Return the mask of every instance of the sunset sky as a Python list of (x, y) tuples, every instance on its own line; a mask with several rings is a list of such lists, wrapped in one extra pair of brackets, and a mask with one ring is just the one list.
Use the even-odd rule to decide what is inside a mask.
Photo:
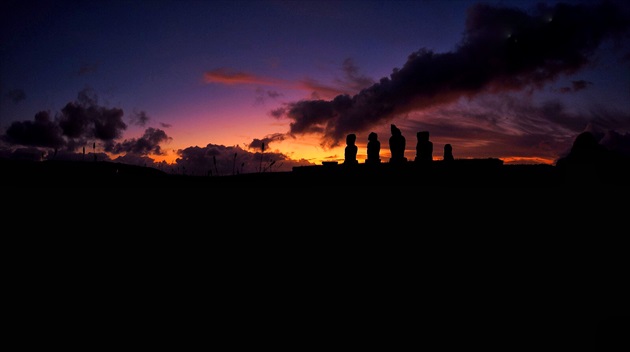
[(295, 166), (343, 160), (346, 135), (353, 133), (357, 136), (359, 162), (364, 163), (369, 132), (376, 132), (381, 143), (381, 161), (389, 161), (390, 124), (395, 124), (406, 138), (406, 158), (414, 160), (417, 131), (429, 131), (436, 161), (442, 158), (444, 144), (452, 144), (454, 158), (500, 158), (506, 163), (553, 163), (568, 152), (575, 137), (586, 129), (595, 133), (603, 145), (630, 153), (630, 1), (606, 1), (322, 0), (173, 1), (161, 0), (46, 1), (7, 0), (0, 7), (0, 156), (44, 160), (93, 158), (142, 165), (195, 174), (273, 171), (289, 171)]

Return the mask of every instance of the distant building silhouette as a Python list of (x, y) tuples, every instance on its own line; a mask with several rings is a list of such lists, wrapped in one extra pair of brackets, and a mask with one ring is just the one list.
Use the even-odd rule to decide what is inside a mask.
[(353, 165), (358, 163), (357, 159), (356, 159), (358, 148), (355, 143), (356, 143), (356, 135), (354, 134), (348, 134), (346, 138), (346, 145), (344, 155), (344, 164), (349, 165)]
[(429, 139), (429, 131), (421, 131), (417, 133), (416, 157), (415, 160), (417, 162), (432, 162), (433, 144)]
[(376, 132), (371, 132), (368, 137), (367, 150), (367, 156), (366, 163), (371, 164), (377, 164), (381, 162), (380, 157), (380, 141), (378, 140), (378, 136)]
[(404, 153), (406, 145), (406, 140), (402, 133), (400, 129), (399, 130), (395, 124), (391, 124), (391, 136), (389, 139), (389, 146), (391, 154), (390, 162), (393, 163), (401, 162), (405, 162), (408, 160), (404, 157)]
[(454, 159), (454, 157), (452, 151), (452, 145), (450, 144), (445, 144), (444, 147), (443, 161), (453, 161)]

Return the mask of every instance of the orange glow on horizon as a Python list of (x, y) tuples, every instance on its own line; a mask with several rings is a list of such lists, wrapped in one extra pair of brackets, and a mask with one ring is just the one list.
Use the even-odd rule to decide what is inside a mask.
[(503, 157), (499, 159), (504, 160), (504, 164), (545, 164), (552, 165), (554, 164), (556, 160), (554, 159), (539, 157)]
[(170, 165), (176, 164), (175, 163), (176, 159), (179, 157), (176, 153), (172, 151), (168, 151), (166, 155), (149, 155), (150, 158), (154, 159), (155, 164), (156, 163), (160, 163), (164, 162)]
[[(290, 143), (279, 149), (274, 148), (272, 152), (283, 154), (293, 160), (307, 160), (313, 164), (320, 165), (324, 162), (336, 161), (340, 163), (344, 162), (344, 152), (345, 146), (339, 146), (328, 150), (324, 150), (320, 147), (315, 147), (299, 143)], [(499, 158), (506, 164), (541, 164), (554, 165), (556, 159), (534, 156), (530, 157), (512, 156)], [(164, 155), (148, 155), (157, 163), (164, 162), (168, 164), (175, 164), (177, 158), (179, 158), (175, 149), (168, 149)], [(389, 161), (391, 154), (387, 150), (380, 153), (381, 162), (385, 163)], [(408, 150), (404, 153), (408, 161), (413, 161), (415, 158), (415, 150)], [(367, 157), (367, 153), (357, 153), (357, 161), (364, 164)], [(444, 158), (440, 155), (433, 155), (433, 161), (439, 161)], [(475, 159), (473, 158), (461, 157), (455, 159)], [(359, 146), (360, 151), (363, 147)]]

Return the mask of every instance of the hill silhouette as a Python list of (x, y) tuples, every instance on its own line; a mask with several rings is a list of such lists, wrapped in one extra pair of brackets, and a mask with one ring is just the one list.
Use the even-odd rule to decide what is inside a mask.
[(108, 161), (35, 161), (0, 159), (0, 171), (6, 184), (23, 187), (237, 187), (322, 187), (345, 186), (372, 187), (391, 186), (428, 188), (433, 187), (557, 187), (581, 185), (627, 187), (630, 179), (630, 157), (607, 150), (599, 144), (590, 132), (584, 132), (577, 137), (569, 154), (557, 161), (556, 165), (540, 164), (505, 165), (502, 160), (494, 158), (480, 159), (451, 159), (427, 161), (402, 161), (379, 163), (325, 163), (321, 165), (294, 167), (292, 172), (265, 172), (218, 176), (192, 176), (181, 174), (173, 174), (153, 168)]

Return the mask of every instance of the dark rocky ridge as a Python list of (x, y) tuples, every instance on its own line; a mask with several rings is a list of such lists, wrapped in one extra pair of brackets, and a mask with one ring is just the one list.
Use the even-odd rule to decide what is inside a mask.
[(40, 162), (0, 159), (0, 172), (5, 186), (35, 187), (239, 187), (320, 187), (348, 186), (369, 187), (420, 187), (424, 188), (439, 187), (557, 187), (577, 185), (628, 186), (630, 177), (630, 164), (573, 164), (560, 167), (545, 164), (527, 165), (504, 165), (500, 159), (464, 159), (448, 162), (436, 161), (426, 164), (407, 162), (400, 164), (383, 163), (376, 165), (361, 164), (349, 165), (324, 165), (297, 167), (291, 172), (269, 172), (220, 176), (194, 176), (170, 174), (154, 168), (109, 162), (45, 161)]
[(506, 165), (498, 158), (439, 160), (421, 160), (407, 161), (404, 157), (381, 163), (359, 163), (354, 159), (347, 163), (326, 163), (322, 165), (295, 167), (292, 172), (267, 172), (218, 176), (195, 176), (170, 174), (154, 168), (111, 162), (57, 161), (53, 160), (37, 162), (20, 160), (0, 159), (0, 171), (5, 185), (29, 187), (185, 187), (318, 187), (355, 186), (363, 188), (392, 187), (417, 187), (424, 188), (441, 187), (531, 187), (598, 186), (626, 187), (630, 186), (630, 156), (608, 150), (597, 142), (591, 132), (584, 132), (576, 138), (569, 154), (554, 165), (541, 164), (529, 165)]

